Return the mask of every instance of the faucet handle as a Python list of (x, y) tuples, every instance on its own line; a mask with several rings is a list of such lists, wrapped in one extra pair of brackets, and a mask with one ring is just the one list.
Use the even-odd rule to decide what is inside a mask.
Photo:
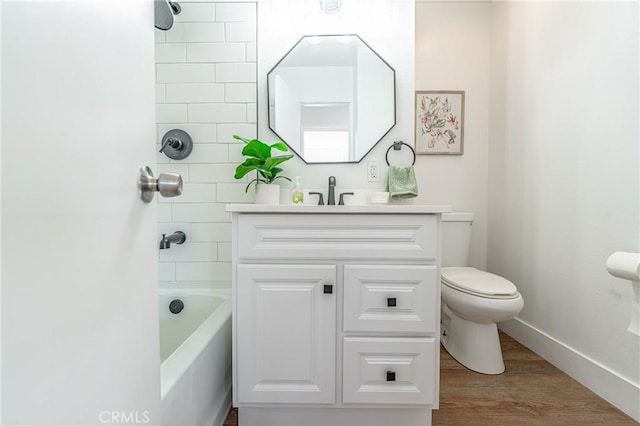
[(320, 192), (309, 192), (309, 195), (317, 195), (319, 196), (318, 200), (318, 204), (316, 205), (324, 205), (324, 203), (323, 194)]
[(346, 193), (341, 193), (339, 197), (339, 201), (338, 205), (344, 205), (344, 196), (347, 195), (354, 195), (354, 193), (352, 192), (344, 192)]

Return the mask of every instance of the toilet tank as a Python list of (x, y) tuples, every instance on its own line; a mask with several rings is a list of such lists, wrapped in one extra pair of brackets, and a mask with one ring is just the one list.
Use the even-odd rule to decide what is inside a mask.
[(469, 212), (453, 212), (442, 214), (442, 267), (453, 266), (468, 266), (472, 225), (474, 218), (474, 214)]

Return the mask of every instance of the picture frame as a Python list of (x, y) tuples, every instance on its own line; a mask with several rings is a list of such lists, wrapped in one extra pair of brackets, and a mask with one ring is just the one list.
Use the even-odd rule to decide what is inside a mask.
[(464, 127), (465, 91), (443, 90), (421, 90), (415, 92), (415, 115), (414, 119), (415, 139), (415, 148), (416, 154), (427, 155), (462, 155), (464, 151)]

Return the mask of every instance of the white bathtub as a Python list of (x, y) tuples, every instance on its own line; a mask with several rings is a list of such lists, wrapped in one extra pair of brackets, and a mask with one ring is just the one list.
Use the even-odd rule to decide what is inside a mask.
[[(231, 307), (229, 290), (160, 290), (160, 333), (161, 355), (161, 403), (162, 425), (189, 426), (212, 425), (217, 426), (222, 425), (231, 405)], [(178, 314), (171, 313), (169, 309), (170, 301), (180, 298), (185, 308)]]

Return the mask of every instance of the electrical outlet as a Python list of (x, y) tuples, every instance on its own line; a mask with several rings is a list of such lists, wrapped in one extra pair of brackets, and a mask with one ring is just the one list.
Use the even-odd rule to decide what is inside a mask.
[(369, 161), (367, 164), (367, 174), (368, 182), (379, 182), (380, 180), (380, 167), (378, 162), (376, 161)]

